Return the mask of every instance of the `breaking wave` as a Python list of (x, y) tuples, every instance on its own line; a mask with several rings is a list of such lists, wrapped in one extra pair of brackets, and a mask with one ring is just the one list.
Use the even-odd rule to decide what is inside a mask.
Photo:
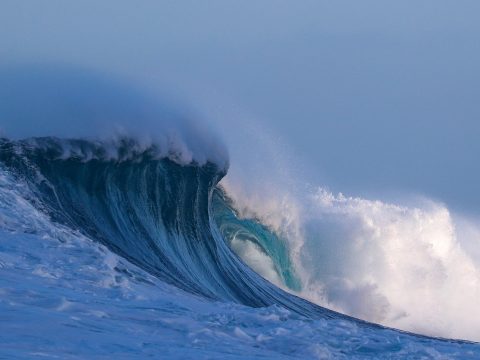
[(474, 338), (478, 327), (477, 317), (465, 315), (465, 310), (474, 311), (480, 294), (478, 265), (468, 256), (457, 239), (454, 224), (449, 213), (444, 207), (431, 203), (429, 208), (411, 208), (337, 195), (319, 189), (301, 203), (287, 197), (266, 201), (259, 196), (253, 198), (238, 192), (225, 176), (228, 169), (210, 161), (200, 163), (192, 160), (187, 164), (176, 146), (143, 145), (133, 138), (116, 138), (110, 142), (44, 137), (13, 141), (6, 139), (0, 140), (0, 160), (5, 170), (27, 185), (35, 196), (28, 200), (53, 221), (80, 232), (104, 245), (123, 258), (158, 278), (187, 292), (213, 300), (230, 301), (254, 307), (279, 305), (304, 316), (316, 318), (342, 318), (339, 314), (328, 309), (389, 326), (436, 336)]

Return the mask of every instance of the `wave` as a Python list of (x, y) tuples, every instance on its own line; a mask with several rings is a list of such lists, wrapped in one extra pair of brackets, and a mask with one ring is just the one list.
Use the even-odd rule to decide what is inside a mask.
[[(51, 221), (100, 243), (121, 258), (160, 280), (196, 297), (212, 301), (241, 304), (253, 308), (280, 307), (300, 316), (302, 329), (313, 321), (332, 321), (338, 331), (351, 323), (355, 330), (352, 336), (365, 336), (370, 339), (380, 334), (386, 338), (392, 337), (393, 342), (378, 349), (374, 346), (367, 351), (391, 353), (409, 350), (397, 344), (417, 342), (422, 345), (450, 344), (448, 349), (456, 354), (466, 354), (476, 350), (466, 343), (452, 340), (442, 341), (396, 331), (347, 316), (335, 311), (335, 302), (327, 302), (334, 310), (324, 307), (318, 299), (309, 296), (305, 273), (308, 269), (299, 265), (301, 247), (296, 247), (295, 239), (302, 232), (295, 226), (294, 216), (287, 220), (272, 216), (250, 213), (241, 205), (228, 181), (223, 180), (227, 172), (226, 168), (210, 161), (203, 163), (192, 161), (187, 164), (178, 154), (178, 149), (172, 148), (167, 151), (156, 146), (144, 146), (133, 138), (118, 138), (113, 142), (45, 137), (20, 140), (0, 139), (0, 168), (29, 189), (22, 201), (27, 202)], [(321, 322), (318, 329), (304, 328), (308, 335), (329, 329)], [(132, 274), (122, 266), (112, 266), (117, 273)], [(312, 257), (319, 255), (310, 248)], [(283, 214), (288, 217), (293, 207)], [(247, 337), (235, 328), (235, 333)], [(285, 330), (275, 330), (279, 335)]]

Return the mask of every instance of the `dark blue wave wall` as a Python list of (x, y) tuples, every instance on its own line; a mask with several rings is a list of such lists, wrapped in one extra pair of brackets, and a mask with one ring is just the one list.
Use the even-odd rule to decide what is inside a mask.
[[(135, 140), (123, 139), (115, 144), (115, 158), (111, 158), (111, 145), (83, 140), (62, 140), (54, 138), (37, 138), (19, 141), (1, 140), (0, 145), (0, 160), (16, 176), (27, 182), (37, 196), (31, 200), (39, 209), (48, 213), (52, 219), (82, 233), (106, 246), (114, 252), (157, 277), (190, 293), (217, 300), (232, 301), (255, 307), (279, 304), (301, 314), (316, 317), (333, 316), (334, 313), (278, 289), (251, 270), (230, 249), (222, 236), (229, 233), (223, 230), (241, 225), (217, 185), (226, 172), (212, 163), (181, 165), (174, 161), (174, 156), (158, 158), (154, 147), (135, 152)], [(214, 211), (223, 216), (212, 217)], [(215, 205), (212, 210), (212, 200), (215, 196)]]

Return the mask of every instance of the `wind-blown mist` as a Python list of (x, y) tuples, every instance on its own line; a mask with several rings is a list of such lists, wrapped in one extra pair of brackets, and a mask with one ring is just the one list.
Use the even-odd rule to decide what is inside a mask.
[(137, 89), (134, 85), (91, 70), (57, 65), (31, 66), (25, 65), (0, 69), (0, 81), (3, 85), (0, 89), (0, 129), (4, 136), (15, 139), (31, 137), (54, 136), (64, 138), (83, 138), (109, 140), (115, 148), (114, 142), (123, 136), (135, 138), (139, 150), (155, 146), (160, 157), (171, 152), (175, 153), (180, 162), (188, 163), (193, 160), (201, 164), (209, 160), (226, 167), (228, 162), (228, 155), (224, 146), (214, 133), (201, 126), (202, 122), (188, 108), (186, 104), (176, 104), (172, 101), (167, 102), (149, 92)]

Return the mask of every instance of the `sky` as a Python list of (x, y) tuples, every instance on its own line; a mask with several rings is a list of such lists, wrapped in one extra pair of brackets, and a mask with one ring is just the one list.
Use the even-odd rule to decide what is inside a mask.
[(421, 194), (445, 202), (455, 210), (480, 214), (480, 167), (478, 161), (480, 144), (480, 1), (289, 1), (275, 0), (253, 1), (91, 1), (5, 1), (0, 2), (0, 71), (21, 63), (38, 66), (57, 64), (86, 68), (152, 88), (161, 87), (163, 91), (185, 97), (188, 102), (221, 119), (223, 127), (235, 129), (248, 120), (257, 122), (276, 139), (288, 145), (315, 179), (333, 190), (352, 195), (387, 197), (400, 193)]

